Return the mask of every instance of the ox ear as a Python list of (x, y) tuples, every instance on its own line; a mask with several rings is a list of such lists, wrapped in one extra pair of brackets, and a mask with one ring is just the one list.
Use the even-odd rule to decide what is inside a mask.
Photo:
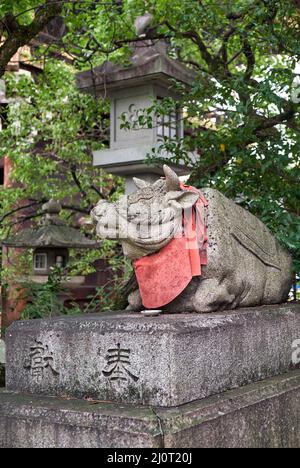
[(180, 181), (178, 176), (177, 175), (169, 166), (165, 165), (163, 167), (164, 174), (165, 174), (167, 190), (168, 192), (180, 190)]
[(175, 192), (168, 192), (166, 196), (167, 200), (169, 204), (175, 203), (178, 207), (178, 204), (181, 208), (185, 210), (193, 207), (199, 198), (199, 195), (195, 193), (186, 191), (177, 191)]
[(136, 186), (138, 189), (142, 189), (148, 187), (150, 184), (143, 180), (135, 177), (133, 177), (133, 181)]

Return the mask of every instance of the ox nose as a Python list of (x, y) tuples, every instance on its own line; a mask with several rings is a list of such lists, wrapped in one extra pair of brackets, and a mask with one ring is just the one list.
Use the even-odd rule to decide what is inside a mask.
[(107, 205), (106, 201), (100, 201), (92, 211), (91, 213), (92, 217), (96, 220), (98, 220), (104, 216), (107, 210)]

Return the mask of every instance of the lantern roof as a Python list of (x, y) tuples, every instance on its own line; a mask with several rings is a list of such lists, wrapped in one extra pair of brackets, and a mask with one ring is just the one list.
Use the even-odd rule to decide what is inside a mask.
[(49, 248), (65, 248), (88, 249), (94, 249), (100, 246), (98, 242), (89, 239), (78, 230), (72, 227), (68, 226), (59, 218), (59, 214), (62, 208), (60, 204), (61, 203), (51, 200), (43, 206), (44, 215), (39, 226), (25, 229), (18, 233), (14, 236), (3, 241), (2, 244), (7, 247), (26, 248), (40, 248), (44, 247)]
[(151, 82), (170, 87), (172, 79), (178, 81), (187, 85), (191, 85), (194, 80), (196, 75), (194, 71), (188, 68), (178, 61), (169, 57), (167, 53), (168, 45), (162, 41), (152, 42), (154, 41), (144, 41), (133, 46), (133, 52), (129, 66), (126, 66), (107, 61), (102, 65), (91, 70), (77, 74), (77, 83), (80, 90), (87, 93), (101, 95), (105, 94), (110, 90), (130, 87)]

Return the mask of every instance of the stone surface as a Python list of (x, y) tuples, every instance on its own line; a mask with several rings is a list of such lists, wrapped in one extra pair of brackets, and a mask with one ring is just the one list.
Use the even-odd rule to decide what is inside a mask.
[[(145, 165), (145, 158), (154, 151), (159, 152), (161, 158), (171, 159), (172, 154), (166, 150), (162, 152), (159, 151), (165, 136), (179, 142), (183, 137), (184, 131), (184, 121), (182, 112), (176, 105), (168, 117), (164, 116), (164, 122), (158, 117), (152, 109), (154, 102), (166, 97), (173, 98), (178, 101), (180, 94), (174, 85), (175, 80), (187, 86), (191, 85), (195, 78), (195, 73), (184, 66), (178, 61), (170, 59), (167, 52), (167, 46), (161, 40), (154, 44), (140, 42), (137, 47), (133, 47), (130, 65), (125, 67), (115, 63), (107, 62), (92, 71), (77, 74), (78, 87), (84, 92), (109, 97), (111, 103), (110, 116), (110, 149), (94, 152), (94, 165), (99, 166), (111, 173), (126, 176), (145, 172), (153, 174), (163, 175), (162, 171), (158, 164), (149, 161)], [(139, 125), (139, 117), (150, 110), (153, 121), (152, 129), (145, 125)], [(188, 174), (191, 168), (183, 160), (176, 163), (181, 174)], [(125, 128), (122, 124), (125, 115), (130, 128)], [(199, 155), (190, 152), (191, 167), (192, 161)], [(128, 179), (126, 179), (126, 189), (129, 194), (131, 187), (127, 185)]]
[[(147, 156), (155, 152), (160, 154), (160, 157), (166, 160), (170, 160), (173, 155), (165, 149), (161, 149), (162, 143), (162, 138), (161, 133), (165, 133), (169, 134), (169, 127), (160, 125), (153, 114), (154, 125), (150, 128), (143, 126), (126, 129), (122, 127), (123, 117), (126, 116), (126, 120), (132, 125), (137, 122), (138, 116), (144, 114), (145, 110), (153, 107), (153, 102), (164, 97), (175, 97), (170, 91), (170, 87), (164, 88), (163, 85), (154, 82), (140, 86), (132, 86), (123, 84), (122, 89), (114, 91), (110, 98), (111, 103), (110, 114), (110, 148), (93, 152), (93, 165), (99, 167), (110, 173), (125, 177), (126, 187), (127, 193), (130, 193), (130, 187), (128, 183), (130, 175), (137, 175), (145, 173), (153, 179), (164, 175), (161, 165), (154, 162), (149, 162), (145, 163)], [(178, 140), (184, 137), (183, 120), (180, 112), (178, 111), (170, 116), (173, 130)], [(179, 161), (176, 165), (170, 161), (170, 164), (177, 170), (180, 175), (186, 175), (190, 173), (191, 167), (186, 165), (185, 161)], [(189, 153), (191, 162), (198, 156), (197, 154)]]
[(187, 404), (177, 408), (165, 409), (121, 405), (100, 402), (93, 404), (87, 401), (67, 400), (45, 397), (35, 397), (12, 393), (5, 390), (0, 390), (0, 448), (19, 448), (148, 448), (241, 448), (298, 448), (300, 444), (300, 371), (294, 371), (288, 374), (251, 385), (200, 401)]
[[(126, 177), (126, 182), (127, 184), (131, 175), (131, 184), (132, 182), (132, 176), (137, 176), (141, 175), (146, 179), (147, 179), (150, 175), (153, 183), (158, 177), (163, 176), (162, 167), (154, 164), (145, 164), (146, 155), (151, 153), (154, 147), (156, 151), (160, 148), (161, 144), (146, 144), (141, 142), (139, 146), (132, 145), (128, 148), (114, 149), (100, 150), (93, 152), (93, 164), (97, 167), (101, 167), (109, 173)], [(184, 165), (178, 166), (179, 165), (174, 166), (170, 160), (170, 166), (172, 166), (180, 176), (187, 175), (191, 169)], [(161, 157), (166, 160), (171, 159), (172, 155), (166, 151), (161, 150)], [(142, 174), (146, 174), (146, 177), (142, 175)]]
[(157, 413), (163, 423), (162, 427), (164, 435), (164, 446), (168, 448), (191, 448), (195, 447), (204, 448), (300, 448), (300, 371), (295, 371), (288, 374), (251, 385), (200, 401), (185, 405), (179, 408), (166, 410), (159, 410)]
[(133, 88), (146, 83), (156, 83), (168, 89), (175, 89), (172, 79), (190, 86), (196, 77), (195, 72), (168, 56), (166, 44), (161, 41), (159, 41), (152, 45), (147, 42), (138, 44), (138, 46), (134, 48), (130, 66), (125, 66), (112, 62), (106, 62), (102, 65), (93, 69), (77, 74), (77, 85), (81, 91), (87, 93), (103, 97), (111, 93), (111, 90), (121, 90), (128, 86)]
[[(125, 194), (127, 195), (135, 192), (136, 190), (136, 186), (132, 177), (132, 175), (125, 177)], [(157, 174), (149, 173), (148, 174), (144, 168), (145, 172), (141, 173), (135, 172), (135, 176), (139, 178), (141, 178), (149, 183), (154, 183), (157, 178)]]
[(9, 390), (27, 393), (82, 397), (86, 396), (99, 399), (164, 406), (175, 406), (287, 372), (293, 368), (292, 359), (295, 341), (300, 337), (300, 304), (290, 304), (283, 306), (270, 306), (246, 309), (220, 314), (174, 314), (148, 318), (136, 313), (111, 313), (77, 317), (63, 317), (46, 320), (36, 320), (14, 323), (6, 333), (7, 367), (6, 383)]
[[(265, 225), (256, 217), (224, 196), (216, 190), (210, 188), (201, 190), (208, 201), (208, 207), (202, 210), (198, 207), (198, 217), (196, 223), (199, 228), (206, 222), (208, 241), (207, 252), (208, 264), (202, 268), (201, 276), (196, 276), (176, 299), (164, 308), (175, 313), (182, 310), (186, 312), (208, 312), (267, 304), (279, 304), (287, 300), (292, 281), (292, 260), (289, 254), (284, 250)], [(174, 171), (169, 166), (164, 166), (166, 178), (151, 185), (146, 184), (135, 193), (128, 196), (123, 196), (114, 204), (101, 200), (91, 213), (96, 224), (98, 237), (118, 239), (122, 242), (124, 254), (135, 260), (158, 252), (176, 238), (182, 237), (182, 213), (184, 209), (187, 219), (199, 196), (181, 189), (180, 182)], [(172, 273), (173, 289), (177, 289), (178, 283), (183, 284), (181, 291), (187, 283), (182, 280), (180, 271), (173, 272), (171, 259), (168, 268)], [(129, 298), (132, 310), (141, 310), (142, 301)], [(183, 242), (178, 249), (189, 249), (188, 243)], [(157, 294), (157, 287), (148, 292), (155, 298)], [(167, 279), (162, 274), (161, 281), (168, 287)], [(155, 308), (161, 308), (165, 304), (156, 304)], [(202, 243), (197, 248), (203, 249)]]
[(151, 447), (156, 448), (161, 446), (161, 436), (156, 417), (151, 408), (135, 407), (126, 407), (109, 403), (93, 404), (87, 401), (59, 399), (47, 397), (40, 397), (15, 394), (0, 389), (0, 448), (6, 447), (29, 448), (105, 448), (116, 447), (120, 448), (143, 447)]

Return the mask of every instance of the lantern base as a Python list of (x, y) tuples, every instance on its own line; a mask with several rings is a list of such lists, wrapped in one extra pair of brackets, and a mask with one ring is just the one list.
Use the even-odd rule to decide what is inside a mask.
[[(99, 167), (114, 175), (125, 177), (126, 194), (132, 193), (137, 190), (132, 180), (133, 176), (140, 178), (150, 183), (154, 183), (159, 177), (164, 176), (163, 168), (161, 163), (155, 164), (151, 163), (147, 164), (147, 154), (151, 154), (152, 148), (149, 146), (139, 146), (139, 147), (103, 150), (94, 152), (94, 166)], [(167, 163), (179, 176), (186, 176), (191, 172), (191, 168), (183, 164), (177, 164)], [(172, 156), (165, 152), (160, 155), (163, 158), (167, 160)], [(195, 155), (191, 152), (190, 157), (191, 161), (195, 160)]]

